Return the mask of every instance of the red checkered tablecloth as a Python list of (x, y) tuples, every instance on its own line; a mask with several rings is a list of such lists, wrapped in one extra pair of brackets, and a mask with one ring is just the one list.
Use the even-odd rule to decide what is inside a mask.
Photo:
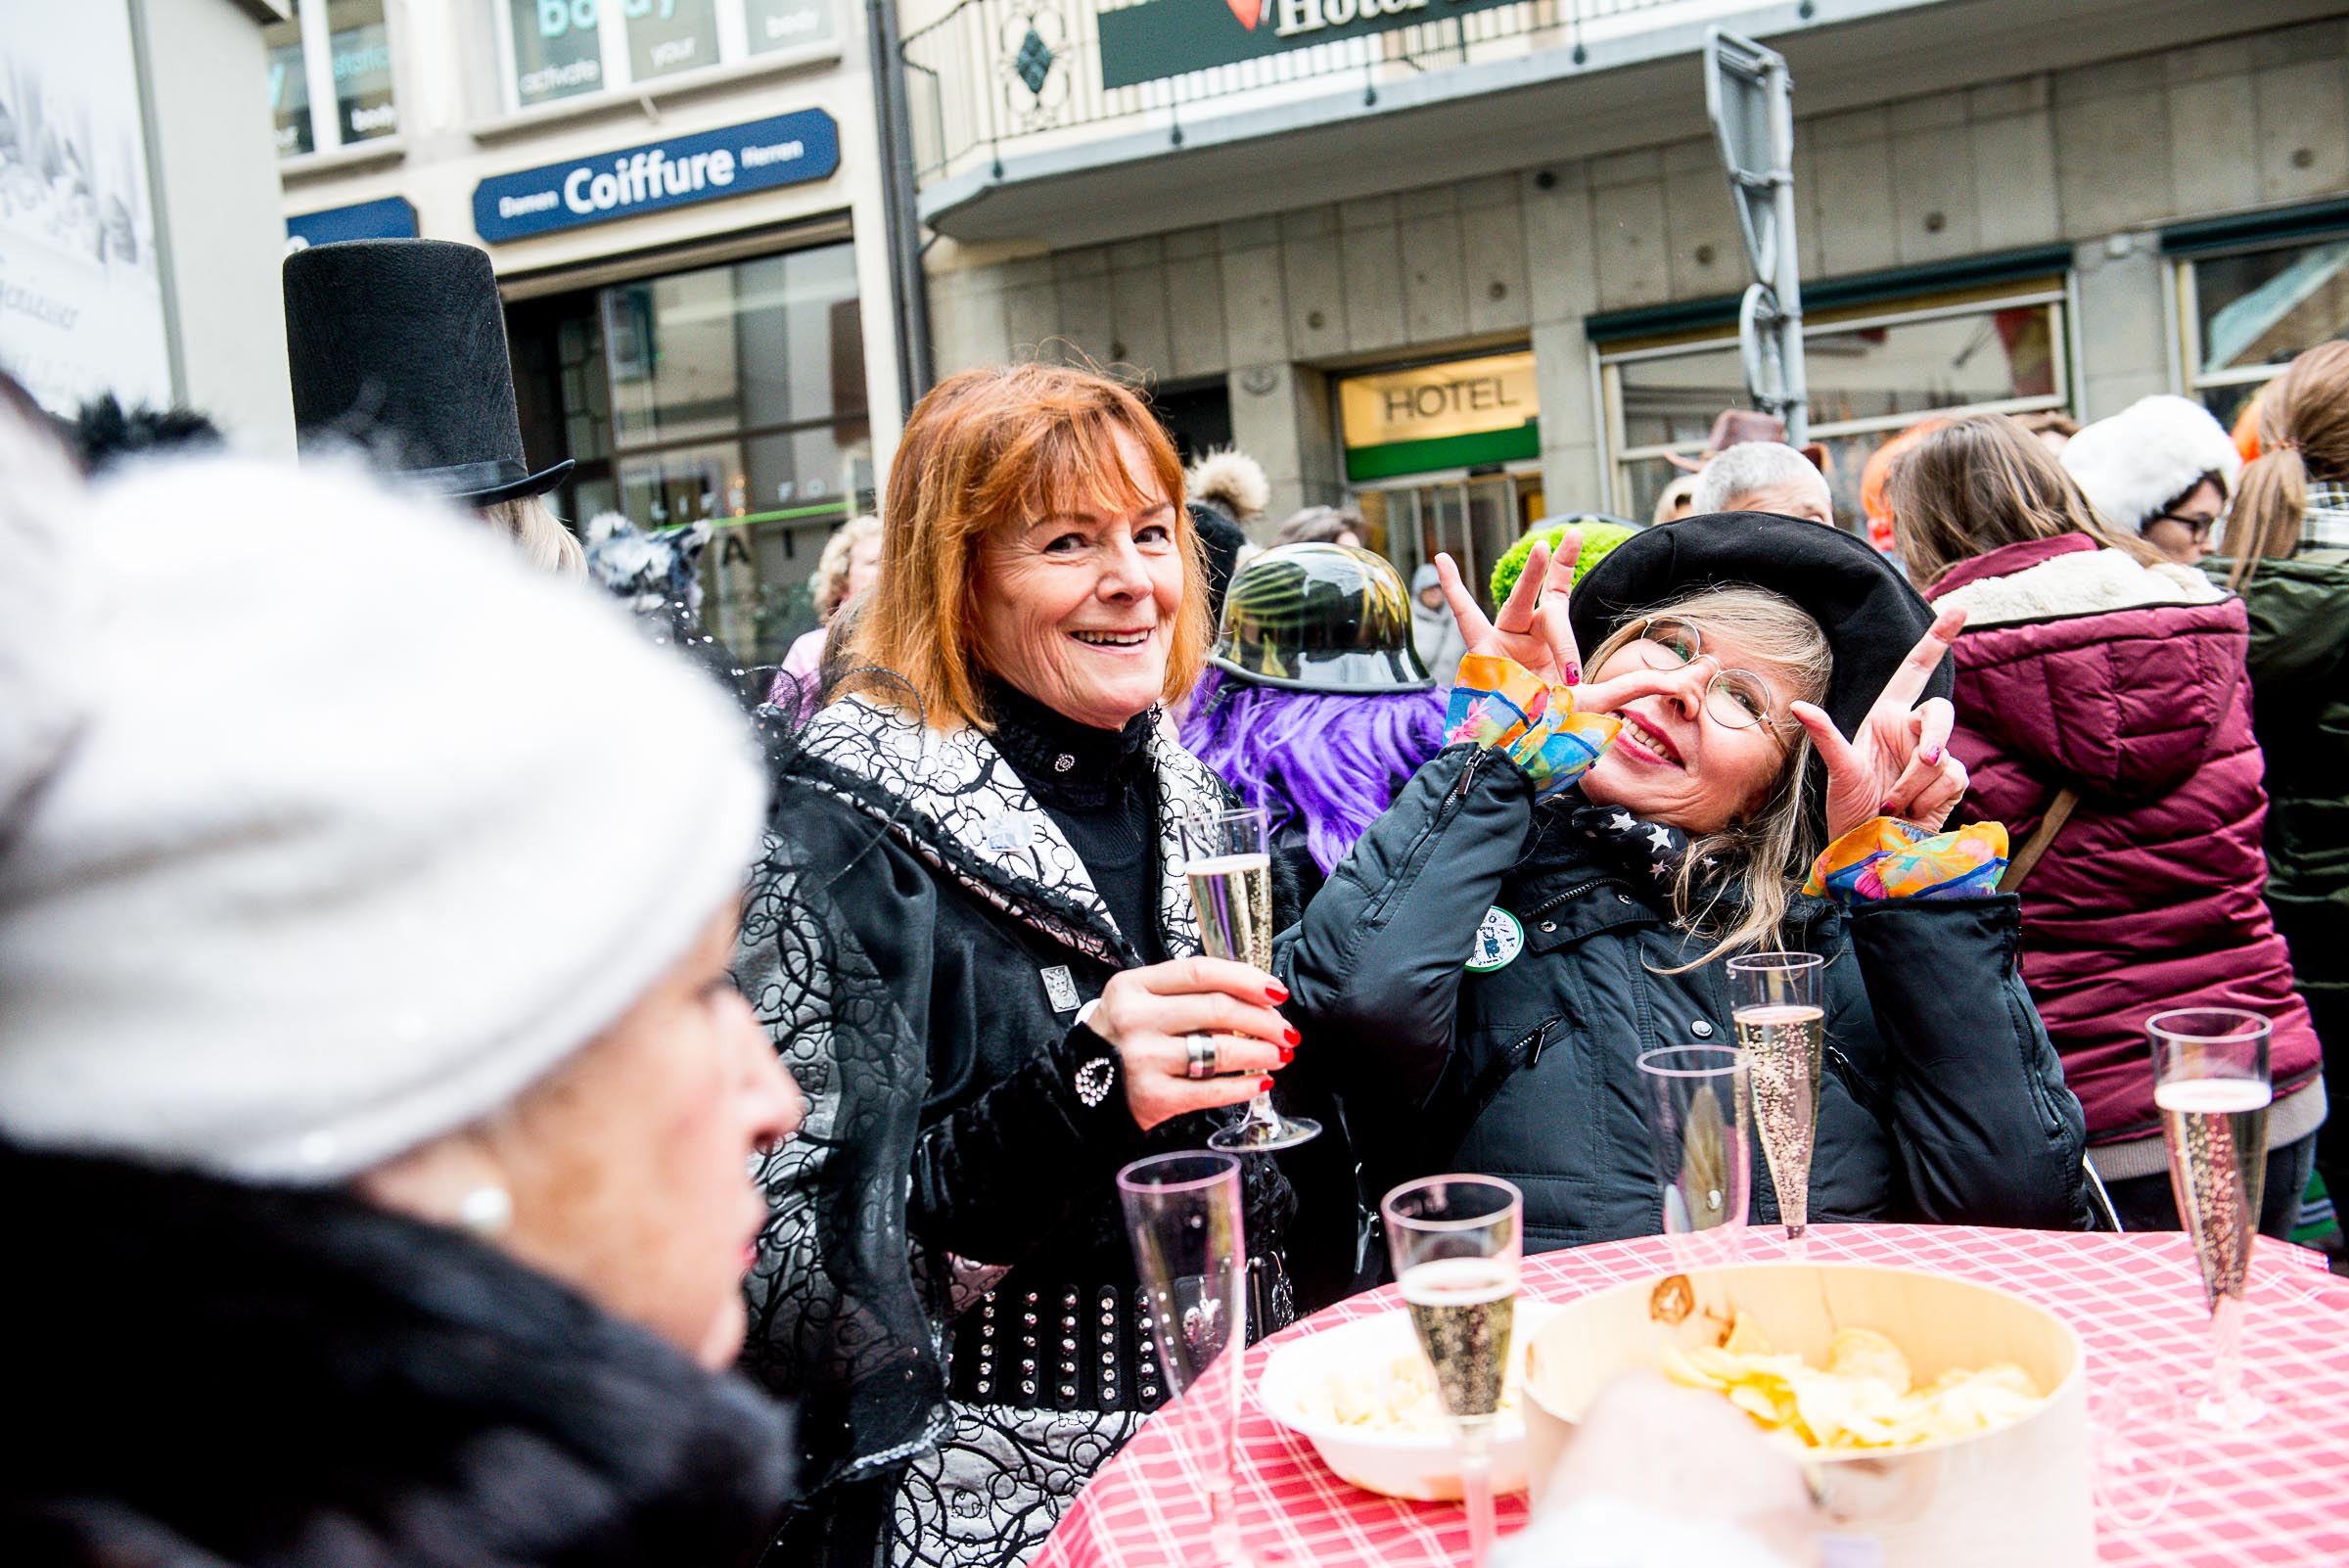
[[(2328, 1276), (2314, 1254), (2262, 1238), (2254, 1261), (2245, 1345), (2256, 1387), (2284, 1394), (2287, 1404), (2239, 1439), (2196, 1435), (2182, 1445), (2177, 1493), (2154, 1523), (2137, 1528), (2099, 1519), (2099, 1562), (2179, 1568), (2185, 1565), (2349, 1564), (2349, 1283)], [(2145, 1367), (2182, 1394), (2181, 1415), (2208, 1379), (2207, 1319), (2191, 1251), (2181, 1234), (2077, 1235), (1968, 1226), (1813, 1226), (1809, 1258), (1922, 1268), (1992, 1283), (2056, 1311), (2081, 1334), (2089, 1352), (2091, 1390), (2124, 1372)], [(1243, 1403), (1237, 1509), (1248, 1555), (1263, 1567), (1455, 1568), (1466, 1560), (1466, 1524), (1457, 1504), (1405, 1502), (1355, 1489), (1323, 1468), (1309, 1444), (1271, 1423), (1250, 1393)], [(1165, 1422), (1150, 1421), (1084, 1491), (1047, 1542), (1036, 1568), (1197, 1568), (1211, 1561), (1208, 1509), (1194, 1470)], [(1559, 1302), (1672, 1270), (1662, 1236), (1541, 1255), (1524, 1263), (1524, 1295)], [(1391, 1286), (1331, 1308), (1250, 1352), (1245, 1372), (1252, 1390), (1270, 1345), (1398, 1306)], [(1504, 1534), (1523, 1524), (1525, 1499), (1506, 1497), (1498, 1505)]]

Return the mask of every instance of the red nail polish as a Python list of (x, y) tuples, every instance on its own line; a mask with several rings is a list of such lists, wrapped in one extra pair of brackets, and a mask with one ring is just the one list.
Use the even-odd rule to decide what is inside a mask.
[(1878, 814), (1887, 815), (1892, 814), (1897, 803), (1888, 799), (1880, 805)]
[(1289, 997), (1289, 992), (1286, 987), (1276, 982), (1267, 990), (1267, 998), (1274, 1003), (1284, 1002)]
[(1295, 1046), (1285, 1046), (1280, 1049), (1278, 1059), (1279, 1065), (1284, 1067), (1292, 1063), (1295, 1053)]
[(1290, 1047), (1294, 1047), (1301, 1042), (1301, 1034), (1296, 1028), (1290, 1027), (1284, 1033), (1285, 1041)]
[(1273, 1079), (1268, 1075), (1260, 1079), (1258, 1085), (1258, 1092), (1268, 1092), (1273, 1086)]

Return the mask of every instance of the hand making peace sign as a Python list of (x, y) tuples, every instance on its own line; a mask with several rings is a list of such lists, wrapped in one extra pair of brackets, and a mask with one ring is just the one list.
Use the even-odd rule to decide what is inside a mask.
[(1967, 790), (1968, 770), (1947, 749), (1955, 715), (1948, 700), (1936, 698), (1917, 704), (1933, 672), (1949, 653), (1966, 618), (1963, 609), (1945, 607), (1884, 686), (1854, 737), (1848, 739), (1824, 711), (1809, 703), (1793, 702), (1789, 712), (1806, 728), (1827, 770), (1825, 816), (1830, 841), (1878, 815), (1889, 815), (1936, 833)]
[(1610, 680), (1583, 683), (1579, 652), (1569, 617), (1568, 599), (1581, 543), (1580, 531), (1570, 529), (1561, 535), (1554, 557), (1546, 545), (1537, 541), (1513, 589), (1494, 619), (1488, 621), (1463, 582), (1451, 557), (1440, 552), (1436, 558), (1439, 578), (1469, 654), (1497, 655), (1513, 661), (1544, 682), (1572, 686), (1576, 713), (1608, 713), (1640, 696), (1671, 689), (1668, 672), (1642, 669)]

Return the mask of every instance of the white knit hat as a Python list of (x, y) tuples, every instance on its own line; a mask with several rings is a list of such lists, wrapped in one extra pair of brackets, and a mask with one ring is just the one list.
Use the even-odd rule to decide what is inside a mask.
[(22, 490), (0, 498), (0, 576), (25, 550), (62, 540), (78, 613), (42, 633), (69, 641), (71, 659), (9, 657), (22, 632), (0, 624), (0, 706), (23, 700), (73, 736), (62, 754), (0, 756), (0, 803), (39, 769), (0, 837), (0, 1132), (30, 1144), (120, 1152), (262, 1181), (332, 1182), (491, 1112), (619, 1019), (681, 956), (741, 882), (759, 842), (764, 788), (742, 718), (705, 674), (637, 636), (617, 607), (579, 584), (532, 573), (485, 527), (385, 492), (355, 474), (213, 459), (139, 466), (78, 499), (62, 530), (27, 515)]
[(2102, 519), (2127, 532), (2137, 532), (2167, 504), (2188, 492), (2205, 474), (2218, 473), (2227, 496), (2234, 496), (2243, 462), (2228, 433), (2200, 403), (2170, 393), (2143, 397), (2119, 413), (2085, 427), (2065, 444), (2059, 459)]

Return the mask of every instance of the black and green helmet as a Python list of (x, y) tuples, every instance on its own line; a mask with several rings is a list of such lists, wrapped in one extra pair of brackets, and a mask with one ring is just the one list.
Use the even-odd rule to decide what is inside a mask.
[(1303, 692), (1372, 692), (1423, 689), (1435, 683), (1412, 644), (1407, 591), (1396, 567), (1372, 551), (1325, 543), (1301, 543), (1272, 548), (1244, 566), (1231, 580), (1213, 663), (1237, 678)]

